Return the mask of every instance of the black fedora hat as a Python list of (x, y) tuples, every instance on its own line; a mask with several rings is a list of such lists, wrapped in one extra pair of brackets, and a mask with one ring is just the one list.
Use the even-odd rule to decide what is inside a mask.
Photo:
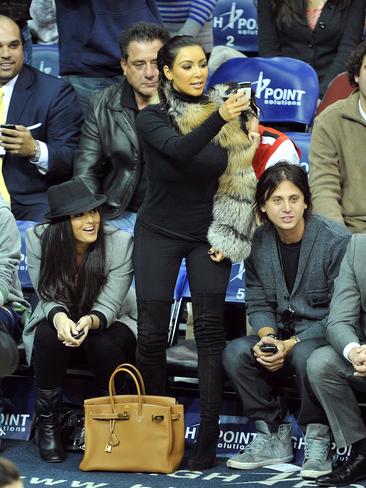
[(50, 211), (45, 214), (45, 219), (53, 219), (77, 214), (89, 211), (102, 205), (106, 200), (106, 195), (94, 195), (82, 180), (81, 178), (76, 178), (60, 184), (50, 187), (47, 192)]

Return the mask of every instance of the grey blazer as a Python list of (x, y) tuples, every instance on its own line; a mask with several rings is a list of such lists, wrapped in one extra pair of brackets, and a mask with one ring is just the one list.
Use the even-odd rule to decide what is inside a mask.
[(297, 318), (294, 325), (296, 333), (301, 340), (324, 336), (329, 310), (329, 305), (333, 292), (333, 284), (336, 277), (351, 234), (344, 225), (333, 220), (316, 215), (312, 215), (306, 222), (300, 253), (297, 273), (292, 293), (288, 292), (277, 246), (277, 232), (274, 226), (270, 223), (259, 226), (254, 235), (251, 254), (246, 261), (246, 295), (247, 311), (250, 321), (255, 333), (263, 327), (272, 327), (276, 330), (284, 327), (281, 321), (281, 316), (290, 304)]
[[(129, 234), (106, 225), (106, 253), (107, 281), (92, 307), (93, 310), (100, 312), (105, 316), (108, 326), (116, 321), (124, 323), (136, 332), (136, 302), (133, 291), (130, 287), (133, 275), (132, 253), (133, 247), (133, 239)], [(60, 307), (67, 308), (64, 303), (47, 302), (40, 300), (24, 330), (23, 337), (27, 359), (30, 364), (31, 359), (35, 330), (39, 322), (46, 318), (54, 307)], [(33, 287), (37, 291), (41, 258), (41, 243), (33, 228), (27, 229), (26, 238), (28, 268)], [(37, 232), (41, 231), (38, 227)]]
[(351, 342), (362, 343), (366, 343), (366, 275), (365, 271), (366, 255), (366, 235), (362, 234), (354, 234), (350, 241), (345, 255), (341, 265), (339, 275), (335, 282), (334, 294), (331, 302), (326, 334), (328, 341), (341, 356), (342, 356), (344, 347)]

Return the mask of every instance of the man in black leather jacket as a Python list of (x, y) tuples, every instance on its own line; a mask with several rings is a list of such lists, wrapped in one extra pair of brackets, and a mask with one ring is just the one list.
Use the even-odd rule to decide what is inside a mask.
[(123, 33), (119, 41), (121, 53), (121, 67), (125, 78), (121, 84), (116, 84), (101, 91), (94, 96), (85, 120), (74, 164), (74, 177), (80, 176), (93, 192), (106, 194), (107, 200), (103, 207), (104, 216), (115, 226), (132, 233), (137, 212), (144, 198), (146, 185), (145, 168), (135, 127), (135, 119), (138, 112), (151, 102), (152, 97), (156, 94), (158, 82), (158, 71), (156, 63), (157, 52), (169, 38), (168, 32), (159, 24), (137, 23)]

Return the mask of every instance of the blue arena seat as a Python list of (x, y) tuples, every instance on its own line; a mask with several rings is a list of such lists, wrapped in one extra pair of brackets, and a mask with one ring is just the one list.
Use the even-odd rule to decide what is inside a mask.
[(250, 81), (256, 93), (256, 99), (261, 111), (260, 121), (265, 124), (292, 123), (302, 124), (309, 127), (312, 123), (316, 112), (319, 89), (318, 79), (316, 73), (312, 67), (306, 63), (292, 58), (282, 57), (263, 58), (259, 57), (252, 57), (248, 58), (233, 58), (225, 62), (214, 72), (209, 81), (210, 87), (220, 83), (235, 81)]
[(305, 169), (308, 174), (309, 172), (309, 163), (310, 165), (309, 157), (309, 153), (311, 138), (311, 133), (291, 132), (286, 132), (286, 134), (296, 145), (301, 151), (301, 155), (300, 162), (301, 166)]
[(254, 0), (218, 0), (218, 1), (213, 13), (213, 22), (214, 46), (221, 45), (225, 45), (236, 49), (244, 53), (258, 53), (258, 35), (257, 12), (257, 8)]
[[(170, 320), (169, 333), (169, 345), (173, 344), (179, 327), (180, 317), (183, 303), (190, 300), (191, 296), (186, 268), (185, 260), (183, 260), (179, 271), (174, 293), (174, 298)], [(245, 273), (244, 262), (234, 263), (232, 266), (229, 282), (227, 289), (225, 301), (231, 303), (245, 303)]]
[(59, 75), (59, 53), (58, 44), (47, 45), (37, 44), (33, 44), (32, 49), (32, 65), (36, 68), (45, 73), (58, 77)]

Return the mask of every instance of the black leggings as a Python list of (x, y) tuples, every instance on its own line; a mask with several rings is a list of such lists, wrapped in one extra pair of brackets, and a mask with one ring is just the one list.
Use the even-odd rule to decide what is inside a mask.
[[(106, 392), (110, 375), (118, 364), (125, 362), (135, 363), (136, 340), (131, 330), (124, 324), (115, 322), (107, 328), (97, 333), (90, 333), (80, 347), (85, 350), (89, 367), (95, 377), (97, 385), (102, 392)], [(42, 389), (52, 389), (62, 385), (69, 362), (72, 356), (81, 352), (79, 348), (66, 347), (57, 337), (57, 333), (54, 326), (45, 319), (38, 324), (35, 332), (34, 353), (35, 376), (36, 386)]]
[[(138, 305), (138, 334), (137, 363), (144, 377), (149, 394), (164, 394), (166, 385), (166, 349), (171, 306), (175, 284), (181, 261), (185, 257), (192, 299), (194, 323), (194, 330), (198, 353), (201, 400), (209, 399), (212, 390), (220, 390), (222, 378), (222, 369), (221, 356), (225, 343), (224, 314), (225, 295), (231, 268), (230, 262), (226, 259), (219, 263), (213, 262), (208, 255), (209, 244), (178, 239), (174, 239), (152, 231), (137, 223), (135, 229), (134, 254), (134, 264)], [(216, 406), (207, 408), (216, 414), (221, 394), (215, 400)], [(207, 390), (207, 395), (202, 396), (203, 390)]]

